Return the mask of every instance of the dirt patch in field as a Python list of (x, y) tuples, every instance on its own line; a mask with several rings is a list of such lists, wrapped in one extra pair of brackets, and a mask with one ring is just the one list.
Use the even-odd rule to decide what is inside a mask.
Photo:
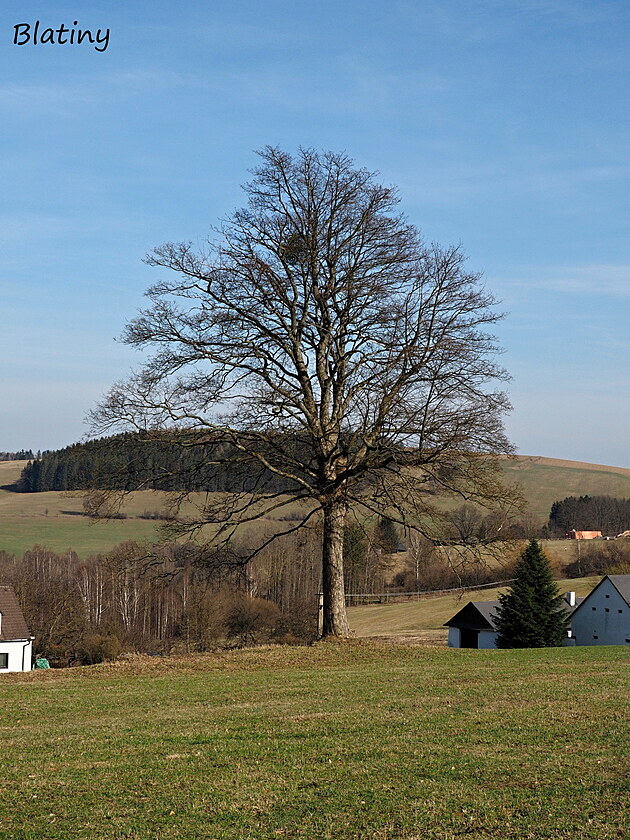
[(445, 629), (436, 629), (434, 630), (427, 630), (406, 634), (387, 634), (364, 637), (366, 641), (387, 643), (401, 645), (431, 647), (445, 647), (447, 644), (448, 631)]

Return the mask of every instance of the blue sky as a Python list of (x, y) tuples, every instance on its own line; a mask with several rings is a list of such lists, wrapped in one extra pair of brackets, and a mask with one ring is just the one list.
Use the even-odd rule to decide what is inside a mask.
[[(629, 332), (630, 292), (630, 4), (623, 0), (410, 0), (406, 2), (250, 0), (159, 2), (4, 2), (0, 5), (0, 450), (55, 448), (85, 435), (84, 417), (105, 390), (142, 359), (114, 339), (141, 304), (144, 290), (158, 275), (140, 262), (147, 251), (165, 241), (203, 240), (210, 226), (243, 203), (240, 187), (257, 161), (253, 151), (269, 143), (293, 151), (300, 145), (348, 152), (360, 166), (379, 171), (382, 181), (399, 186), (403, 209), (429, 240), (462, 244), (472, 269), (480, 271), (508, 314), (499, 328), (514, 410), (506, 426), (520, 453), (630, 466), (627, 420), (630, 410)], [(43, 27), (111, 30), (106, 51), (88, 45), (13, 45), (14, 25), (38, 21)]]

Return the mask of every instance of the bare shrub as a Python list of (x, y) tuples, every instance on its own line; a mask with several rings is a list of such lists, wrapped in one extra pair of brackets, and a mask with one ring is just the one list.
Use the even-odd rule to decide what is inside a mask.
[(602, 574), (630, 574), (630, 540), (623, 538), (619, 538), (615, 540), (605, 541), (601, 540), (591, 542), (587, 545), (580, 545), (576, 540), (575, 547), (576, 557), (574, 561), (567, 565), (564, 573), (571, 578)]
[(73, 657), (75, 662), (82, 665), (88, 665), (95, 664), (106, 661), (112, 661), (118, 658), (124, 652), (124, 647), (120, 639), (116, 635), (112, 634), (103, 635), (94, 633), (89, 633), (84, 636), (73, 652)]
[(269, 641), (274, 637), (282, 618), (282, 614), (278, 606), (272, 602), (239, 594), (234, 597), (232, 603), (227, 609), (224, 621), (227, 638), (235, 640), (239, 646), (244, 646)]

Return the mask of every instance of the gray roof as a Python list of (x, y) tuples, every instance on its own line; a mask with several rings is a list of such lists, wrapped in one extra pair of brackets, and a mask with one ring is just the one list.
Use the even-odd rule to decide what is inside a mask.
[(626, 603), (630, 606), (630, 574), (614, 574), (612, 575), (607, 575), (608, 578), (619, 593)]
[[(469, 602), (463, 608), (444, 624), (444, 626), (465, 627), (471, 627), (477, 629), (491, 629), (496, 631), (495, 621), (496, 617), (495, 611), (500, 602), (497, 599), (492, 601), (483, 601)], [(577, 606), (585, 599), (582, 598), (576, 598), (576, 607), (570, 607), (568, 603), (564, 604), (566, 611), (572, 613)], [(625, 577), (630, 578), (630, 576), (616, 576), (619, 577)]]
[(493, 630), (496, 629), (494, 623), (495, 617), (495, 611), (499, 604), (498, 600), (491, 601), (471, 602), (473, 605), (481, 614), (491, 626)]
[(498, 599), (493, 601), (469, 602), (460, 611), (446, 622), (444, 626), (451, 626), (458, 627), (463, 626), (478, 629), (490, 629), (495, 630), (494, 617), (494, 612), (499, 603)]
[(13, 590), (8, 586), (0, 586), (0, 613), (2, 616), (0, 630), (0, 641), (5, 641), (28, 640), (31, 636)]

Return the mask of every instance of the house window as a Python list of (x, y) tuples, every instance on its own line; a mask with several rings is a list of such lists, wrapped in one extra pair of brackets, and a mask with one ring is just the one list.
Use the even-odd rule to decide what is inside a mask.
[(593, 635), (593, 639), (598, 639), (598, 635)]
[(8, 669), (8, 653), (0, 653), (0, 670), (4, 670)]
[(592, 611), (596, 611), (596, 607), (592, 607)]
[(608, 594), (606, 594), (605, 597), (608, 598), (611, 596)]
[(609, 608), (605, 608), (605, 612), (608, 612), (606, 613), (610, 612), (610, 609)]
[(621, 614), (622, 614), (623, 610), (622, 609), (618, 609), (618, 613)]

